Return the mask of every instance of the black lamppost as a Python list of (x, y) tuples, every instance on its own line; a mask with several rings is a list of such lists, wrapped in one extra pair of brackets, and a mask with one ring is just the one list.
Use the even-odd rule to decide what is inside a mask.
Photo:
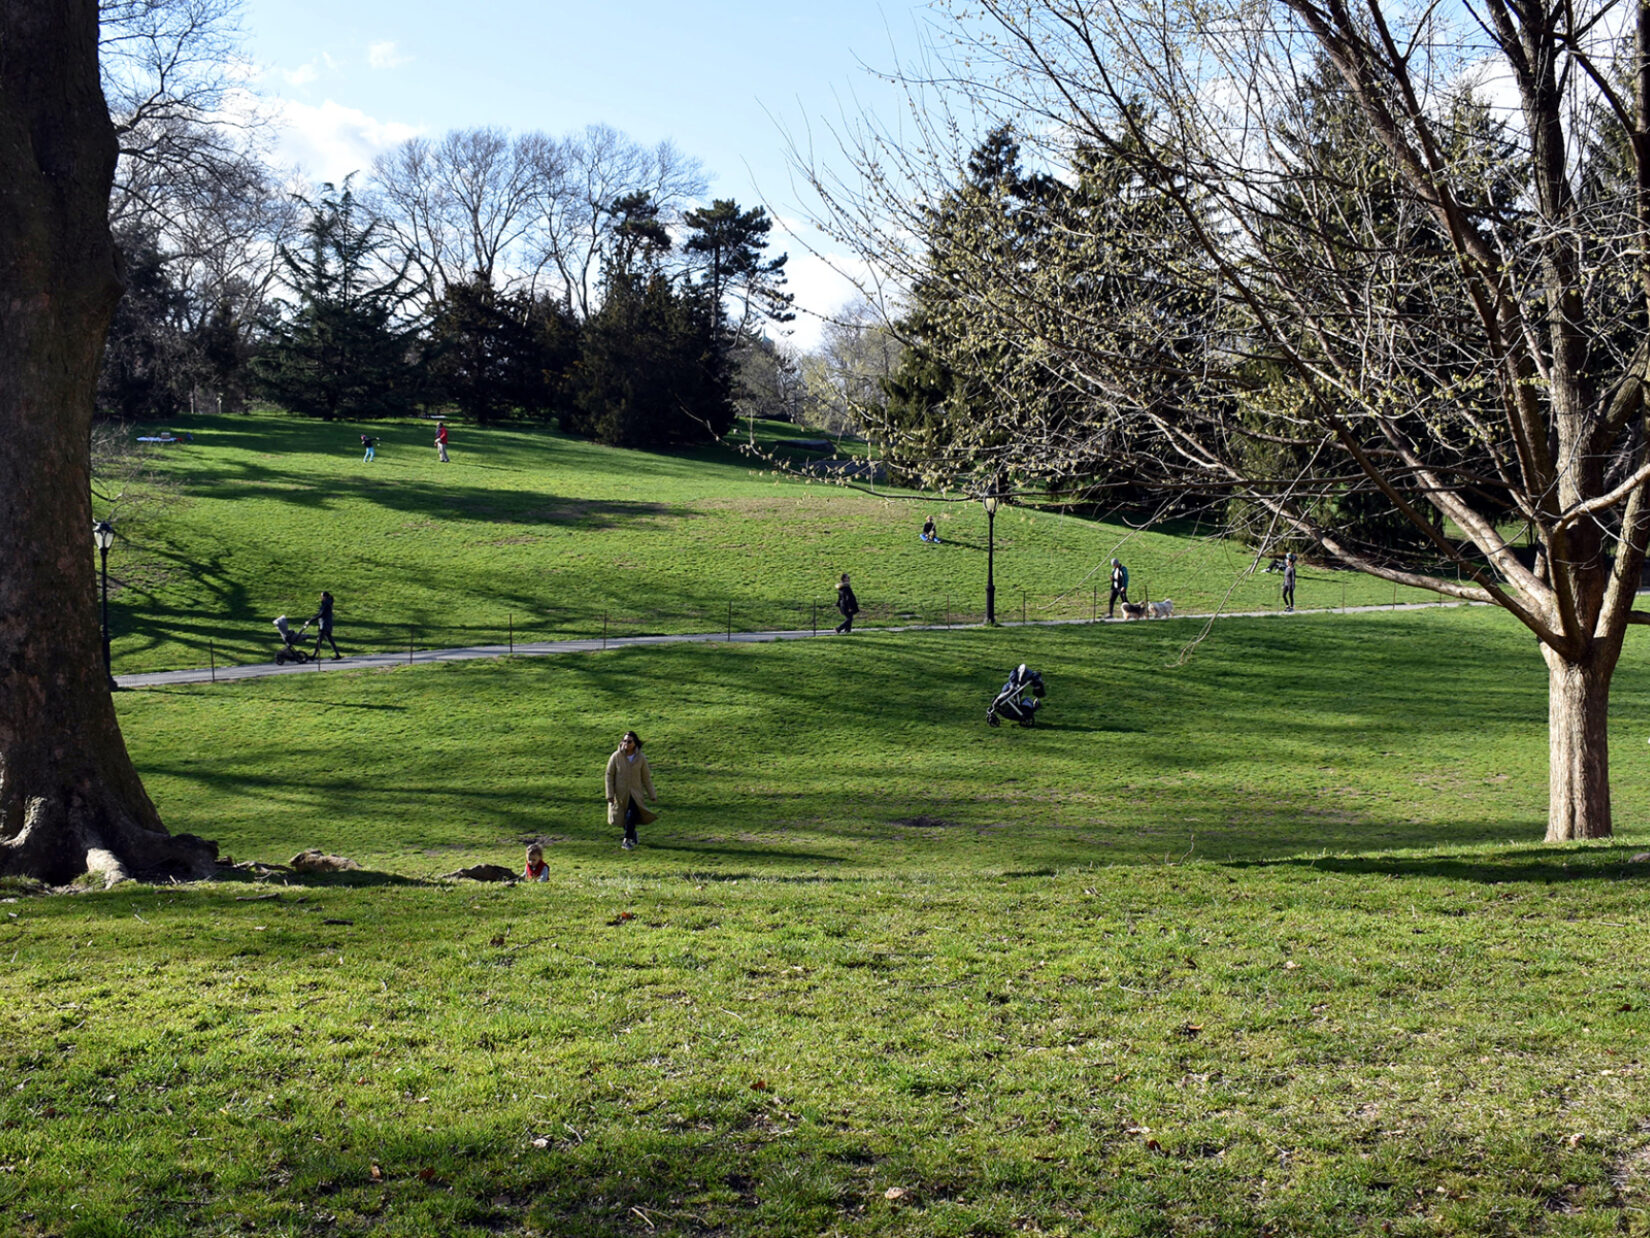
[(101, 623), (103, 660), (108, 686), (111, 691), (119, 690), (112, 673), (111, 644), (108, 609), (108, 593), (107, 558), (114, 539), (114, 531), (109, 521), (105, 519), (95, 522), (93, 529), (94, 542), (100, 554), (101, 568)]
[(995, 478), (988, 492), (982, 496), (981, 501), (988, 518), (988, 567), (986, 589), (986, 604), (985, 621), (987, 625), (996, 625), (994, 602), (994, 518), (1000, 502)]

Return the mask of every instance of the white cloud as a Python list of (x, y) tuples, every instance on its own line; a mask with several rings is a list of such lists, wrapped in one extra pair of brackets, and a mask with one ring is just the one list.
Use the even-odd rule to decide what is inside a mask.
[(809, 351), (820, 343), (824, 322), (862, 295), (853, 278), (863, 279), (866, 273), (865, 265), (857, 259), (834, 256), (827, 258), (793, 248), (786, 266), (787, 287), (795, 296), (796, 319), (791, 325), (790, 342), (801, 351)]
[(389, 70), (411, 62), (412, 57), (398, 54), (396, 41), (382, 41), (371, 44), (368, 48), (368, 63), (373, 70)]
[(319, 71), (313, 61), (293, 70), (281, 70), (282, 77), (289, 86), (299, 87), (306, 85), (316, 80), (319, 75)]
[(369, 170), (374, 158), (423, 131), (416, 126), (381, 120), (328, 99), (318, 106), (283, 99), (274, 104), (280, 161), (294, 165), (305, 175), (317, 181), (338, 182), (352, 172)]

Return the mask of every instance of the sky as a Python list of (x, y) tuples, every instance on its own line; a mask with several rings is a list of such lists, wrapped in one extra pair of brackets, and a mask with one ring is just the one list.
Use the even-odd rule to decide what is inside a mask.
[(852, 286), (802, 243), (830, 249), (806, 224), (809, 198), (787, 159), (787, 135), (821, 153), (832, 148), (827, 128), (863, 111), (891, 117), (901, 106), (901, 94), (867, 69), (887, 71), (919, 53), (927, 26), (926, 5), (905, 0), (711, 0), (696, 4), (655, 0), (397, 0), (245, 0), (243, 26), (258, 88), (280, 121), (277, 157), (318, 183), (369, 169), (374, 156), (413, 136), (484, 126), (561, 135), (605, 123), (648, 145), (667, 139), (703, 163), (713, 196), (734, 198), (744, 207), (764, 204), (777, 220), (770, 250), (790, 253), (790, 283), (800, 310), (791, 341), (804, 350), (817, 342), (819, 322), (851, 297)]

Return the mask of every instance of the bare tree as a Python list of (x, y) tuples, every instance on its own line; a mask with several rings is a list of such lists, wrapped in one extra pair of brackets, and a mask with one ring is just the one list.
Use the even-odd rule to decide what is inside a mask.
[(0, 871), (64, 883), (91, 869), (112, 880), (125, 875), (206, 875), (217, 848), (189, 835), (168, 836), (126, 752), (100, 658), (91, 531), (89, 443), (93, 399), (103, 338), (120, 292), (108, 219), (109, 195), (118, 149), (98, 77), (95, 0), (0, 0), (0, 303), (11, 308), (0, 316), (0, 423), (8, 447), (0, 456), (0, 516), (12, 545), (0, 559)]
[(436, 142), (415, 138), (376, 160), (373, 171), (374, 208), (392, 230), (397, 248), (408, 257), (435, 299), (450, 286), (476, 277), (503, 289), (526, 279), (525, 260), (516, 250), (534, 220), (535, 188), (543, 167), (555, 165), (554, 144), (534, 133), (513, 140), (497, 128), (453, 130)]
[[(971, 119), (1019, 124), (1062, 185), (1078, 186), (1095, 158), (1123, 169), (1113, 210), (1090, 201), (1050, 210), (1025, 244), (983, 250), (989, 263), (948, 253), (949, 302), (1020, 360), (1013, 373), (1068, 392), (1051, 418), (1026, 422), (1027, 403), (1006, 389), (973, 436), (1011, 436), (1049, 457), (1122, 460), (1158, 485), (1240, 497), (1279, 531), (1309, 539), (1339, 561), (1385, 579), (1503, 608), (1534, 633), (1550, 673), (1549, 841), (1610, 835), (1607, 717), (1610, 684), (1629, 626), (1650, 620), (1633, 608), (1650, 532), (1644, 389), (1650, 336), (1650, 6), (1601, 1), (1553, 7), (1475, 0), (1447, 9), (1304, 0), (1208, 4), (983, 0), (955, 12), (956, 53), (923, 76)], [(921, 242), (930, 207), (956, 184), (958, 128), (939, 121), (918, 144), (874, 134), (859, 144), (864, 186), (828, 185), (838, 229), (906, 260), (913, 280), (934, 276)], [(1351, 497), (1379, 503), (1408, 523), (1425, 553), (1378, 554), (1343, 533), (1333, 513)], [(1521, 536), (1538, 547), (1533, 564), (1517, 552)], [(903, 190), (927, 187), (915, 213)]]
[(588, 318), (597, 300), (599, 277), (603, 260), (626, 217), (615, 208), (621, 200), (641, 195), (657, 210), (660, 223), (668, 227), (676, 221), (686, 203), (704, 192), (707, 184), (699, 161), (682, 154), (668, 141), (647, 148), (607, 125), (591, 125), (582, 133), (557, 142), (541, 141), (536, 154), (536, 213), (532, 238), (539, 292), (551, 281), (581, 318)]
[(802, 373), (808, 399), (808, 417), (818, 426), (838, 433), (863, 429), (886, 400), (885, 384), (893, 373), (903, 346), (885, 323), (883, 314), (865, 297), (856, 297), (824, 323), (819, 345), (802, 359)]
[(180, 195), (192, 196), (203, 182), (244, 179), (249, 155), (245, 140), (257, 122), (250, 113), (231, 118), (225, 109), (239, 58), (239, 0), (102, 0), (99, 5), (101, 78), (119, 144), (120, 155), (110, 213), (117, 227), (143, 215), (170, 217), (172, 201)]
[(236, 70), (241, 61), (240, 0), (100, 0), (100, 71), (120, 150), (110, 205), (111, 222), (123, 245), (150, 245), (162, 256), (168, 278), (183, 292), (187, 334), (192, 339), (209, 320), (244, 337), (250, 330), (274, 280), (278, 246), (290, 238), (297, 224), (297, 209), (264, 160), (265, 125)]

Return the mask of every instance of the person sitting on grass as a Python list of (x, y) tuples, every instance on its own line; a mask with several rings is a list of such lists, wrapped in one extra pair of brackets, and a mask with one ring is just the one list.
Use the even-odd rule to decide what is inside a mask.
[(922, 529), (921, 540), (931, 544), (939, 544), (935, 522), (930, 514), (926, 518)]
[(526, 852), (523, 880), (534, 882), (549, 882), (549, 872), (547, 863), (544, 859), (541, 845), (535, 843), (527, 847)]

